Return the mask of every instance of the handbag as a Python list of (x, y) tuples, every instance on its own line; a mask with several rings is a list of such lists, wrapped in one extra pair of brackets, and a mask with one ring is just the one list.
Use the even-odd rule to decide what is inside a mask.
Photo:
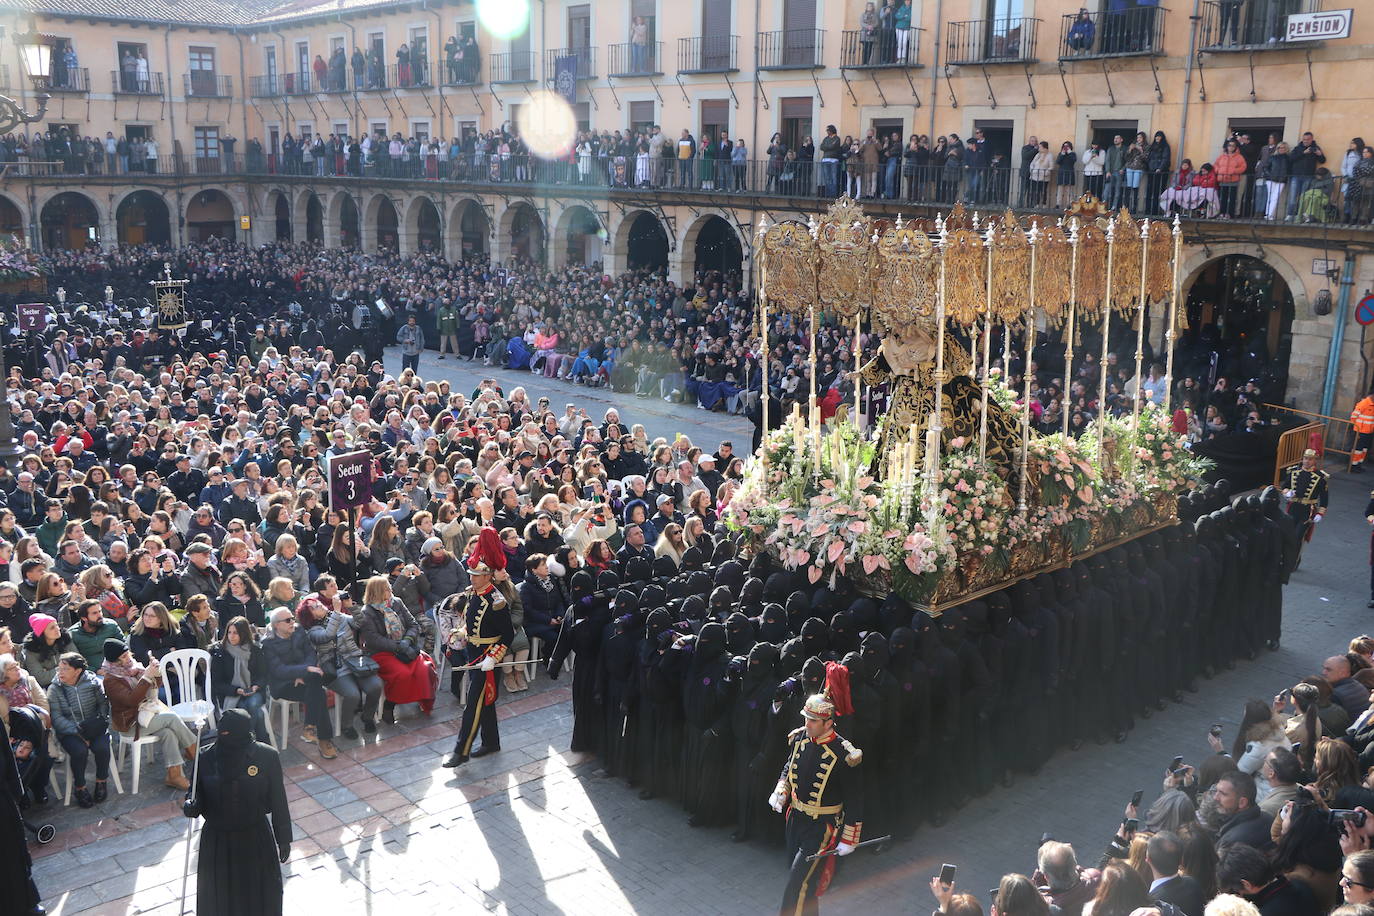
[(381, 667), (373, 657), (366, 655), (361, 655), (357, 657), (344, 657), (344, 665), (347, 673), (359, 677), (365, 677), (377, 673)]

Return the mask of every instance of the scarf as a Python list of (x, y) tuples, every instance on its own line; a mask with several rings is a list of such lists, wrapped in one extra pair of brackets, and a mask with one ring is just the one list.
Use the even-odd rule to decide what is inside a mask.
[(134, 687), (137, 681), (145, 671), (144, 667), (136, 662), (130, 666), (126, 667), (113, 662), (106, 661), (98, 671), (101, 676), (114, 675), (124, 680), (130, 687)]
[(225, 649), (234, 663), (234, 673), (231, 679), (231, 686), (243, 689), (249, 689), (252, 685), (250, 669), (251, 647), (242, 644), (232, 645), (226, 642)]
[(22, 672), (19, 680), (11, 687), (0, 686), (0, 697), (3, 697), (12, 709), (28, 705), (32, 702), (31, 693), (25, 676)]

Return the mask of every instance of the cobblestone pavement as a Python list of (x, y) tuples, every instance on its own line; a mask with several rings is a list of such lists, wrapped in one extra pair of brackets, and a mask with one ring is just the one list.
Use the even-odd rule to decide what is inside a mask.
[[(663, 801), (644, 802), (622, 782), (601, 777), (595, 762), (567, 752), (570, 712), (568, 685), (539, 676), (529, 693), (501, 697), (502, 751), (449, 772), (438, 765), (452, 744), (459, 709), (445, 691), (431, 719), (414, 715), (412, 709), (370, 741), (340, 741), (340, 757), (327, 762), (297, 737), (283, 754), (297, 840), (286, 870), (286, 912), (348, 914), (508, 913), (513, 914), (741, 914), (777, 911), (786, 867), (776, 849), (757, 843), (731, 844), (725, 829), (692, 830), (680, 809)], [(1194, 761), (1207, 753), (1206, 732), (1212, 721), (1226, 725), (1228, 742), (1248, 696), (1270, 697), (1370, 626), (1365, 587), (1368, 527), (1361, 514), (1367, 497), (1361, 479), (1336, 474), (1331, 510), (1286, 592), (1283, 647), (1202, 683), (1201, 691), (1137, 724), (1124, 744), (1061, 750), (1039, 774), (975, 800), (938, 830), (929, 828), (878, 856), (860, 852), (846, 860), (823, 906), (825, 913), (903, 914), (928, 912), (932, 905), (926, 885), (943, 861), (959, 864), (958, 886), (982, 897), (1004, 871), (1028, 872), (1042, 831), (1075, 843), (1083, 861), (1095, 861), (1133, 789), (1144, 788), (1146, 806), (1157, 795), (1162, 771), (1175, 753)], [(172, 791), (162, 787), (158, 762), (149, 762), (140, 796), (116, 796), (92, 811), (51, 805), (34, 818), (58, 825), (57, 841), (37, 851), (36, 877), (51, 913), (178, 913), (187, 825)], [(657, 401), (651, 433), (674, 426), (714, 445), (717, 417)], [(632, 422), (646, 415), (647, 401), (620, 399)], [(549, 389), (569, 387), (569, 400), (587, 404), (594, 393), (553, 382)], [(468, 384), (464, 368), (445, 375)]]

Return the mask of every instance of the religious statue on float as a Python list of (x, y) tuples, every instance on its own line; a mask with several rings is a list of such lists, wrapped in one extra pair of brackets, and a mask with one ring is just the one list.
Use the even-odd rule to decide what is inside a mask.
[[(934, 320), (918, 320), (884, 329), (877, 355), (858, 371), (858, 378), (868, 386), (888, 385), (888, 400), (873, 466), (881, 473), (888, 465), (887, 456), (913, 439), (915, 444), (914, 467), (923, 467), (926, 433), (933, 423), (937, 388), (941, 389), (940, 404), (941, 452), (946, 452), (958, 445), (975, 444), (979, 441), (983, 404), (983, 389), (972, 376), (973, 362), (967, 349), (948, 331), (944, 339), (943, 370), (937, 367), (936, 327)], [(996, 466), (1004, 477), (1011, 475), (1021, 436), (1018, 420), (993, 398), (989, 398), (986, 453), (989, 463)], [(942, 370), (944, 385), (936, 384)]]

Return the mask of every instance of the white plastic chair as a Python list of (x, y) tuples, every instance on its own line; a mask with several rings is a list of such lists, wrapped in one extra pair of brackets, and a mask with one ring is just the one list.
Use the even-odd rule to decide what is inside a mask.
[[(161, 659), (161, 665), (169, 675), (167, 683), (175, 686), (170, 709), (190, 726), (199, 720), (205, 720), (211, 729), (215, 727), (216, 720), (211, 688), (211, 657), (208, 651), (197, 649), (181, 649), (170, 652)], [(202, 690), (197, 671), (203, 664), (204, 670), (204, 685)]]
[[(68, 755), (62, 758), (62, 781), (66, 788), (60, 788), (57, 773), (58, 768), (54, 767), (50, 775), (50, 783), (54, 796), (62, 794), (64, 806), (70, 806), (73, 789), (73, 776), (71, 768), (70, 756)], [(124, 794), (124, 790), (118, 769), (112, 762), (110, 769), (110, 779), (117, 793)], [(93, 766), (94, 760), (87, 762)]]
[[(267, 717), (269, 736), (272, 742), (279, 750), (283, 750), (289, 740), (289, 722), (293, 714), (297, 719), (301, 718), (303, 705), (298, 701), (274, 698)], [(335, 697), (332, 711), (334, 730), (336, 737), (341, 733), (341, 702), (337, 694), (326, 688), (326, 694)], [(281, 722), (280, 739), (271, 724), (273, 713), (279, 713)]]
[[(139, 791), (142, 757), (142, 750), (144, 746), (154, 746), (161, 742), (159, 737), (144, 735), (136, 739), (130, 736), (111, 730), (112, 739), (117, 739), (117, 747), (114, 754), (115, 759), (111, 768), (112, 774), (116, 774), (119, 768), (123, 766), (127, 748), (132, 746), (132, 779), (131, 792), (136, 795)], [(176, 761), (175, 765), (179, 765), (181, 761)]]

